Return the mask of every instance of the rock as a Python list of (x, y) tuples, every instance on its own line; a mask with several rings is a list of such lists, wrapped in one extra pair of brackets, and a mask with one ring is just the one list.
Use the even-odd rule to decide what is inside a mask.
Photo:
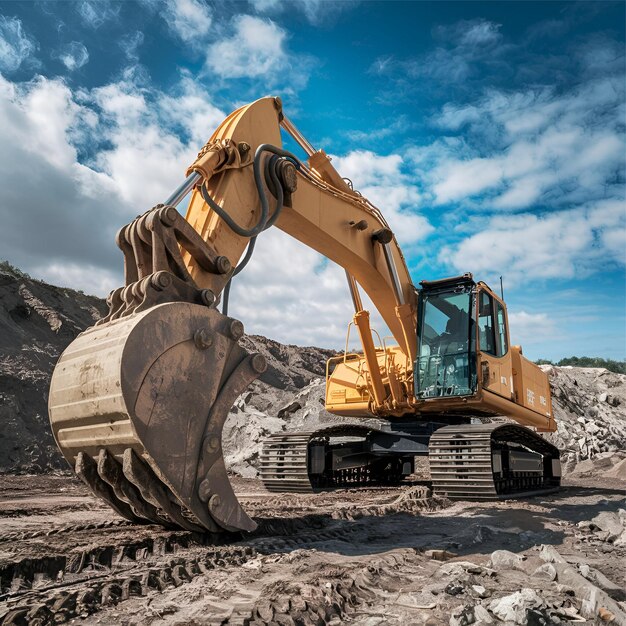
[(555, 567), (550, 563), (545, 563), (538, 567), (532, 574), (532, 578), (535, 579), (536, 578), (544, 580), (553, 581), (557, 579), (557, 573)]
[(456, 596), (464, 593), (465, 589), (462, 585), (452, 582), (447, 585), (444, 590), (448, 595)]
[(591, 423), (586, 426), (586, 432), (592, 435), (594, 435), (597, 433), (601, 430), (599, 426), (595, 423)]
[(474, 610), (475, 624), (491, 624), (495, 621), (492, 616), (486, 608), (481, 605), (475, 605)]
[(469, 574), (493, 577), (496, 572), (492, 569), (484, 567), (468, 561), (456, 561), (442, 565), (436, 573), (435, 576), (439, 578), (442, 577), (452, 576), (456, 578), (466, 577), (467, 578)]
[(603, 621), (608, 623), (610, 622), (614, 622), (616, 619), (615, 615), (610, 611), (602, 607), (598, 610), (598, 617)]
[[(563, 451), (562, 459), (564, 469), (571, 474), (573, 461), (584, 462), (594, 457), (598, 451), (616, 452), (623, 448), (623, 442), (626, 438), (626, 412), (619, 412), (614, 409), (626, 405), (626, 376), (595, 368), (555, 367), (552, 372), (550, 380), (552, 395), (553, 412), (557, 423), (557, 431), (546, 435), (547, 439)], [(594, 472), (594, 466), (590, 462), (576, 473)]]
[(424, 552), (424, 555), (428, 558), (439, 561), (446, 561), (458, 555), (453, 553), (446, 550), (438, 549), (429, 549)]
[(472, 585), (472, 589), (478, 597), (483, 599), (489, 597), (491, 594), (491, 592), (481, 585)]
[(617, 546), (621, 547), (622, 546), (626, 546), (626, 530), (614, 541), (614, 545)]
[(577, 464), (572, 472), (574, 474), (585, 474), (590, 473), (594, 471), (594, 462), (590, 459), (582, 461)]
[(496, 570), (511, 569), (524, 570), (523, 564), (525, 557), (506, 550), (496, 550), (491, 554), (490, 563), (491, 567)]
[(618, 478), (616, 479), (626, 480), (626, 458), (618, 462), (610, 469), (606, 472), (605, 476), (612, 478)]
[(602, 531), (608, 534), (605, 540), (609, 541), (617, 539), (621, 535), (624, 530), (620, 517), (617, 513), (606, 511), (604, 511), (592, 519), (592, 523)]
[(297, 411), (303, 407), (297, 400), (278, 410), (277, 416), (280, 418), (283, 418)]
[(613, 395), (609, 395), (607, 399), (607, 401), (611, 406), (615, 407), (620, 406), (621, 402), (621, 401), (618, 397)]
[(545, 607), (545, 601), (532, 589), (524, 588), (520, 591), (512, 594), (492, 601), (489, 606), (489, 610), (497, 617), (506, 622), (525, 625), (529, 624), (530, 615), (538, 609)]
[(449, 621), (450, 626), (468, 626), (476, 622), (474, 607), (470, 605), (465, 606), (455, 610), (452, 614)]
[(540, 557), (543, 561), (554, 564), (560, 584), (556, 587), (562, 593), (570, 593), (570, 588), (574, 593), (577, 599), (581, 601), (580, 606), (580, 612), (583, 617), (594, 618), (599, 615), (600, 609), (606, 609), (616, 616), (615, 624), (626, 624), (626, 612), (621, 605), (604, 591), (581, 575), (577, 568), (568, 563), (565, 559), (552, 545), (542, 545), (540, 552)]

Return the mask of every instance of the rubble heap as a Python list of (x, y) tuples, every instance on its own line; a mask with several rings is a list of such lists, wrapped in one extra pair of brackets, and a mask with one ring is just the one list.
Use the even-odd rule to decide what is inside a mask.
[[(622, 462), (626, 457), (623, 450), (626, 439), (626, 375), (614, 373), (602, 368), (580, 368), (568, 366), (558, 367), (548, 365), (541, 368), (549, 374), (552, 393), (553, 409), (558, 428), (555, 433), (546, 435), (548, 439), (560, 449), (565, 473), (573, 472), (586, 473), (598, 470), (615, 473), (615, 478), (626, 477), (626, 468)], [(612, 467), (621, 463), (614, 472)]]

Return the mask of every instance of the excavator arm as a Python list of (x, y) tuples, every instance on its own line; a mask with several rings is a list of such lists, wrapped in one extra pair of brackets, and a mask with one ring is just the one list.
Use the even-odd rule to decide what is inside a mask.
[[(241, 508), (229, 484), (221, 447), (222, 429), (232, 403), (266, 367), (262, 355), (248, 355), (237, 343), (243, 334), (243, 324), (217, 310), (221, 295), (253, 250), (255, 239), (272, 224), (346, 268), (354, 299), (359, 299), (357, 280), (375, 304), (410, 362), (415, 354), (415, 292), (402, 254), (382, 214), (338, 175), (323, 152), (310, 149), (307, 164), (281, 149), (280, 126), (287, 126), (301, 143), (305, 142), (284, 117), (278, 98), (264, 98), (234, 112), (220, 125), (188, 170), (186, 179), (165, 203), (146, 212), (118, 231), (117, 242), (125, 258), (125, 284), (108, 296), (109, 312), (97, 325), (81, 334), (63, 353), (53, 373), (48, 408), (54, 435), (66, 459), (93, 491), (126, 518), (194, 529), (223, 530), (251, 530), (256, 526)], [(370, 375), (379, 390), (371, 396), (384, 403), (380, 372), (365, 312), (357, 311), (370, 356)], [(191, 191), (186, 219), (174, 208)], [(290, 263), (277, 252), (276, 263)]]
[[(364, 353), (338, 357), (329, 364), (326, 407), (339, 415), (399, 418), (433, 410), (432, 398), (417, 397), (413, 370), (424, 361), (418, 354), (418, 297), (399, 245), (380, 211), (339, 175), (323, 150), (315, 150), (283, 114), (280, 99), (267, 97), (239, 109), (225, 119), (188, 168), (185, 179), (170, 197), (119, 230), (116, 240), (124, 255), (125, 285), (109, 295), (107, 316), (78, 336), (60, 357), (51, 381), (49, 411), (53, 434), (66, 459), (92, 491), (128, 519), (196, 530), (223, 531), (253, 530), (256, 526), (241, 507), (230, 485), (222, 452), (222, 428), (233, 402), (267, 367), (261, 354), (248, 354), (238, 343), (244, 332), (242, 323), (227, 314), (230, 285), (252, 256), (257, 237), (274, 225), (344, 268), (355, 309), (354, 321)], [(393, 335), (398, 346), (375, 346), (367, 312), (363, 309), (359, 288), (366, 292)], [(469, 402), (478, 412), (501, 413), (479, 384)], [(308, 155), (304, 162), (282, 148), (281, 126)], [(518, 421), (546, 426), (546, 416), (520, 406)], [(192, 192), (185, 219), (175, 208)], [(455, 401), (468, 402), (467, 398), (447, 398), (445, 406), (455, 411)], [(292, 262), (276, 251), (276, 265)], [(505, 406), (516, 404), (500, 397)], [(501, 364), (492, 362), (491, 373)], [(432, 389), (439, 389), (436, 375)]]

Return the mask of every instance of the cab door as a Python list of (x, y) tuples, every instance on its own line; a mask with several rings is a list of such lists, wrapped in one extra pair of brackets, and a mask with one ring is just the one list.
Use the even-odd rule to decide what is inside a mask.
[(477, 299), (477, 337), (479, 373), (482, 388), (488, 391), (509, 399), (513, 398), (512, 364), (510, 351), (506, 308), (503, 302), (481, 282)]

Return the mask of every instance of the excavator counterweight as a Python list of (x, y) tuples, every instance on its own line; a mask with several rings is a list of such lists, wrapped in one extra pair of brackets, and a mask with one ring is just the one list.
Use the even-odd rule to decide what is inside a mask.
[[(49, 412), (53, 433), (63, 455), (91, 490), (127, 519), (198, 531), (221, 532), (253, 531), (257, 524), (242, 510), (230, 484), (222, 450), (222, 428), (233, 402), (266, 369), (265, 359), (238, 346), (244, 324), (227, 315), (230, 284), (253, 256), (256, 239), (274, 225), (344, 268), (355, 309), (354, 321), (364, 352), (340, 355), (328, 363), (326, 408), (339, 416), (380, 419), (380, 428), (346, 424), (299, 433), (280, 433), (264, 444), (260, 475), (270, 490), (302, 490), (397, 483), (412, 472), (414, 456), (431, 454), (434, 488), (453, 497), (472, 495), (479, 483), (495, 496), (556, 487), (559, 481), (558, 451), (533, 431), (515, 424), (488, 428), (474, 422), (504, 416), (541, 431), (555, 430), (546, 375), (522, 356), (520, 347), (510, 346), (505, 304), (483, 283), (475, 283), (471, 275), (414, 286), (399, 244), (381, 212), (339, 175), (323, 150), (316, 150), (284, 115), (280, 99), (267, 97), (236, 110), (223, 121), (186, 172), (186, 178), (170, 197), (119, 229), (116, 241), (124, 256), (125, 284), (108, 296), (109, 312), (93, 327), (86, 330), (62, 353), (50, 383)], [(377, 345), (358, 289), (366, 291), (398, 345)], [(281, 148), (281, 126), (307, 153), (306, 162)], [(190, 194), (185, 218), (176, 207)]]

